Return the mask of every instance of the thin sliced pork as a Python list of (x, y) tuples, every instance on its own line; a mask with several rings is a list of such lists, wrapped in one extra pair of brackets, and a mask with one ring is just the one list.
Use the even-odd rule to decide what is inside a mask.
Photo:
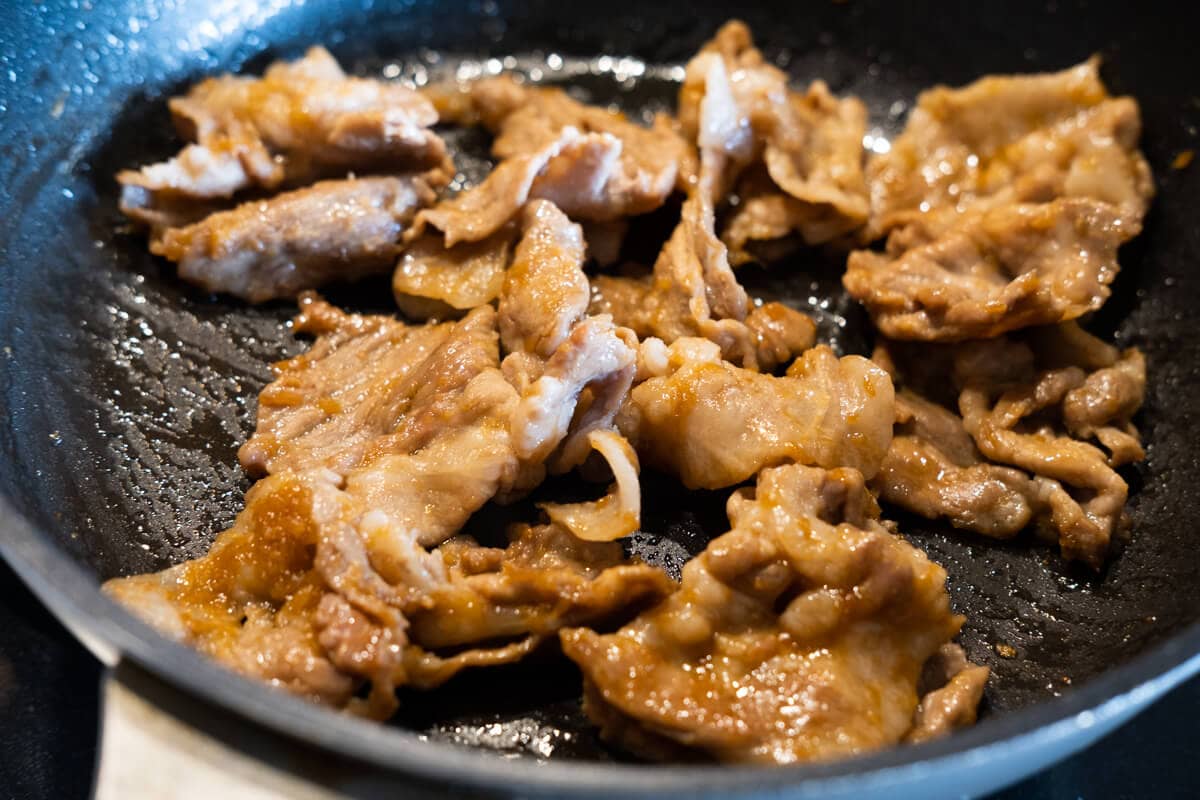
[(186, 227), (167, 229), (151, 241), (151, 251), (177, 263), (180, 277), (211, 292), (226, 292), (253, 303), (288, 297), (333, 281), (352, 281), (390, 269), (400, 249), (401, 236), (419, 209), (431, 203), (435, 193), (423, 177), (405, 176), (324, 181), (267, 199), (246, 202), (230, 210), (214, 213)]
[(584, 628), (562, 632), (563, 650), (585, 673), (585, 711), (601, 725), (601, 734), (649, 758), (696, 750), (722, 761), (780, 763), (829, 759), (897, 743), (912, 727), (918, 704), (918, 685), (924, 665), (957, 632), (964, 619), (951, 613), (943, 570), (878, 522), (878, 509), (858, 473), (848, 469), (828, 471), (796, 465), (763, 470), (754, 489), (738, 490), (729, 501), (730, 530), (684, 567), (680, 589), (618, 631), (605, 636)]

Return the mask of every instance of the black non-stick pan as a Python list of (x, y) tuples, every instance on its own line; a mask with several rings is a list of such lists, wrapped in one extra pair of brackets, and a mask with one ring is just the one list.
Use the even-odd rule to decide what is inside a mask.
[[(910, 3), (812, 0), (783, 3), (603, 2), (201, 2), (47, 0), (3, 4), (0, 53), (0, 550), (49, 606), (108, 663), (128, 662), (189, 693), (215, 718), (268, 727), (397, 783), (450, 783), (495, 792), (618, 795), (640, 792), (928, 795), (994, 789), (1080, 747), (1200, 666), (1200, 435), (1200, 274), (1200, 163), (1186, 164), (1200, 125), (1200, 94), (1189, 22), (1177, 7), (1105, 2)], [(1142, 103), (1145, 146), (1159, 189), (1143, 235), (1124, 251), (1114, 297), (1086, 325), (1146, 352), (1149, 389), (1140, 419), (1149, 458), (1130, 472), (1133, 537), (1100, 574), (1063, 563), (1054, 551), (1027, 539), (1002, 544), (901, 517), (902, 531), (948, 569), (953, 602), (969, 619), (961, 637), (970, 657), (993, 668), (980, 725), (946, 740), (829, 764), (773, 769), (639, 764), (600, 745), (579, 711), (577, 675), (551, 652), (521, 666), (463, 676), (434, 694), (405, 693), (396, 721), (383, 727), (330, 713), (239, 678), (156, 635), (98, 593), (106, 578), (158, 569), (200, 553), (236, 513), (248, 481), (236, 465), (235, 449), (252, 427), (256, 393), (269, 378), (268, 363), (302, 349), (285, 325), (294, 308), (282, 303), (255, 308), (191, 291), (125, 227), (115, 208), (115, 171), (164, 157), (176, 148), (163, 100), (202, 76), (224, 70), (253, 70), (319, 42), (362, 73), (421, 80), (467, 58), (468, 71), (519, 67), (636, 112), (670, 106), (680, 64), (731, 15), (746, 19), (766, 53), (802, 83), (818, 77), (867, 101), (877, 138), (897, 132), (917, 91), (936, 82), (960, 84), (986, 73), (1060, 69), (1099, 51), (1107, 84)], [(725, 527), (723, 493), (687, 493), (666, 479), (647, 475), (645, 526), (633, 549), (674, 568)], [(814, 253), (748, 277), (751, 288), (818, 311), (825, 336), (847, 352), (870, 345), (861, 313), (837, 291), (840, 265)], [(387, 309), (386, 281), (330, 291), (332, 300), (359, 309)], [(486, 137), (456, 133), (467, 166), (486, 167)], [(481, 514), (471, 525), (482, 536), (529, 506)]]

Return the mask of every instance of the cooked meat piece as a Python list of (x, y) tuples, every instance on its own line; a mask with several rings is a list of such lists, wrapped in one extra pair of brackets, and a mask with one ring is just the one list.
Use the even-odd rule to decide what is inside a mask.
[(654, 276), (629, 277), (599, 274), (591, 277), (592, 297), (589, 310), (594, 315), (607, 315), (613, 318), (617, 323), (634, 331), (640, 339), (655, 338), (665, 342), (672, 342), (683, 337), (700, 338), (697, 332), (687, 333), (695, 325), (688, 325), (685, 317), (677, 311), (677, 307), (663, 302), (665, 296), (656, 290)]
[(393, 275), (393, 292), (398, 306), (408, 318), (421, 320), (454, 318), (475, 307), (493, 302), (500, 295), (517, 231), (515, 225), (505, 225), (487, 238), (476, 242), (463, 242), (447, 249), (440, 236), (427, 233), (405, 248)]
[(636, 283), (630, 279), (612, 278), (596, 281), (600, 299), (597, 313), (613, 313), (618, 323), (632, 328), (641, 336), (653, 335), (669, 343), (682, 336), (703, 336), (719, 343), (729, 359), (757, 367), (756, 339), (743, 323), (751, 303), (729, 267), (725, 248), (715, 234), (715, 205), (741, 133), (729, 124), (729, 80), (719, 60), (713, 60), (708, 70), (706, 95), (701, 103), (703, 119), (698, 141), (701, 151), (700, 174), (681, 210), (681, 220), (656, 260), (652, 281)]
[(829, 759), (898, 743), (911, 728), (918, 703), (917, 688), (923, 665), (958, 631), (963, 619), (951, 613), (943, 570), (878, 522), (878, 509), (858, 473), (848, 469), (830, 471), (793, 465), (762, 471), (755, 489), (738, 490), (728, 502), (732, 531), (711, 542), (703, 553), (685, 565), (680, 589), (615, 633), (604, 636), (583, 628), (562, 631), (563, 651), (582, 668), (587, 686), (585, 709), (609, 739), (621, 735), (620, 742), (670, 741), (724, 761), (783, 763)]
[(585, 255), (582, 230), (548, 200), (533, 200), (523, 210), (523, 233), (511, 266), (506, 275), (499, 304), (499, 327), (502, 343), (508, 352), (529, 352), (547, 360), (587, 312), (591, 289), (581, 268)]
[(172, 205), (182, 209), (205, 206), (205, 201), (228, 200), (237, 192), (250, 187), (274, 188), (284, 181), (284, 168), (255, 136), (243, 126), (230, 126), (232, 135), (223, 133), (213, 134), (207, 143), (187, 145), (174, 157), (165, 162), (149, 165), (137, 171), (125, 170), (116, 176), (122, 188), (120, 203), (122, 212), (137, 222), (148, 223), (153, 215)]
[(681, 337), (704, 337), (720, 345), (725, 358), (750, 369), (768, 370), (793, 358), (799, 351), (790, 349), (789, 344), (810, 344), (811, 323), (800, 314), (774, 306), (754, 326), (748, 318), (753, 306), (731, 270), (726, 249), (715, 233), (715, 206), (733, 175), (752, 155), (753, 143), (736, 100), (725, 62), (711, 53), (703, 53), (688, 65), (689, 80), (681, 91), (681, 104), (693, 106), (691, 131), (700, 150), (699, 173), (682, 208), (680, 222), (656, 260), (651, 277), (645, 280), (601, 276), (594, 281), (593, 313), (611, 313), (618, 324), (631, 328), (642, 338), (652, 336), (669, 343)]
[(1083, 560), (1098, 569), (1106, 556), (1111, 538), (1124, 527), (1124, 504), (1127, 498), (1128, 485), (1109, 465), (1104, 453), (1093, 445), (1056, 433), (1048, 426), (1019, 431), (1018, 425), (1061, 404), (1067, 393), (1082, 386), (1085, 376), (1082, 370), (1073, 367), (1039, 373), (1030, 383), (1008, 387), (974, 383), (969, 377), (958, 402), (965, 426), (984, 455), (993, 461), (1010, 464), (1076, 489), (1084, 498), (1078, 500), (1062, 487), (1049, 496), (1049, 524), (1057, 535), (1065, 558)]
[(821, 243), (859, 227), (866, 221), (869, 209), (863, 166), (863, 138), (866, 131), (867, 110), (864, 104), (855, 97), (840, 99), (832, 95), (824, 81), (815, 81), (804, 94), (789, 92), (787, 104), (779, 108), (774, 127), (767, 135), (763, 161), (772, 180), (789, 196), (806, 204), (808, 208), (798, 215), (793, 224), (809, 244)]
[[(713, 329), (723, 350), (730, 349), (721, 339), (738, 340), (738, 345), (743, 346), (744, 330), (735, 324), (743, 321), (751, 306), (749, 297), (733, 275), (728, 263), (726, 249), (714, 233), (713, 194), (707, 189), (707, 181), (702, 177), (700, 188), (684, 203), (680, 223), (658, 256), (654, 268), (656, 288), (660, 292), (669, 287), (675, 305), (690, 312), (690, 324)], [(727, 334), (722, 329), (726, 326), (733, 326), (734, 330)], [(707, 175), (707, 168), (702, 167), (701, 176)], [(671, 282), (664, 285), (664, 278)]]
[(649, 379), (634, 388), (619, 418), (619, 428), (633, 444), (643, 462), (677, 475), (688, 488), (717, 488), (739, 484), (766, 467), (791, 462), (829, 467), (851, 466), (870, 476), (877, 472), (892, 436), (893, 390), (887, 374), (866, 359), (854, 355), (838, 359), (826, 345), (807, 350), (781, 378), (748, 371), (726, 363), (689, 362), (667, 377)]
[(668, 303), (668, 296), (658, 291), (656, 278), (643, 279), (598, 275), (592, 279), (591, 314), (609, 314), (619, 324), (632, 330), (643, 340), (650, 338), (673, 343), (683, 339), (700, 338), (702, 329), (712, 332), (713, 338), (727, 342), (732, 357), (738, 352), (750, 353), (742, 364), (766, 371), (788, 362), (815, 343), (816, 326), (812, 319), (801, 312), (776, 302), (772, 302), (753, 307), (742, 324), (698, 325), (676, 304)]
[[(551, 526), (525, 532), (506, 550), (483, 549), (458, 539), (431, 553), (419, 547), (410, 528), (377, 511), (366, 512), (352, 494), (339, 490), (337, 474), (321, 469), (298, 473), (287, 472), (264, 479), (248, 493), (246, 509), (203, 557), (156, 574), (113, 580), (104, 585), (107, 592), (160, 630), (243, 672), (320, 702), (384, 719), (396, 710), (394, 688), (407, 684), (426, 689), (440, 684), (464, 668), (517, 661), (561, 626), (606, 618), (666, 595), (672, 584), (660, 570), (623, 560), (620, 545), (586, 544)], [(444, 658), (428, 650), (449, 645), (472, 648)], [(354, 693), (365, 680), (372, 688), (366, 702), (354, 700)], [(525, 637), (513, 643), (481, 647), (497, 638)]]
[(151, 241), (151, 251), (178, 263), (180, 277), (213, 292), (225, 292), (255, 303), (293, 295), (335, 280), (354, 280), (390, 269), (398, 253), (400, 236), (419, 208), (432, 202), (433, 191), (422, 177), (364, 178), (322, 182), (264, 200), (247, 202), (231, 210), (215, 213), (187, 227), (167, 229), (160, 238)]
[(180, 135), (194, 142), (169, 161), (117, 175), (123, 189), (122, 208), (129, 216), (144, 222), (159, 206), (229, 197), (248, 187), (271, 189), (324, 176), (334, 177), (353, 171), (437, 168), (452, 176), (444, 143), (430, 128), (438, 119), (433, 106), (416, 92), (398, 84), (347, 76), (328, 52), (315, 46), (300, 61), (274, 63), (261, 78), (227, 75), (202, 81), (183, 97), (172, 98), (169, 105)]
[(140, 187), (129, 185), (123, 188), (119, 208), (122, 213), (134, 222), (147, 228), (151, 247), (161, 239), (166, 230), (173, 228), (182, 228), (202, 220), (211, 214), (229, 209), (231, 202), (220, 200), (200, 200), (184, 197), (156, 196)]
[[(341, 707), (349, 702), (357, 683), (334, 665), (320, 643), (314, 617), (327, 589), (315, 568), (316, 552), (328, 547), (328, 539), (345, 522), (346, 502), (336, 487), (336, 476), (320, 470), (272, 477), (252, 488), (235, 525), (219, 537), (207, 555), (159, 573), (109, 581), (104, 589), (156, 628), (247, 675), (257, 677), (318, 702)], [(403, 638), (403, 626), (398, 624), (393, 634)]]
[[(1132, 421), (1144, 394), (1145, 363), (1137, 349), (1121, 352), (1084, 332), (1076, 323), (1067, 323), (998, 339), (947, 346), (889, 343), (876, 355), (902, 387), (898, 395), (896, 436), (874, 484), (884, 500), (930, 518), (945, 517), (956, 526), (992, 536), (1009, 537), (1033, 523), (1040, 533), (1058, 541), (1065, 558), (1082, 560), (1097, 568), (1103, 563), (1113, 537), (1127, 525), (1123, 509), (1128, 485), (1112, 468), (1145, 457)], [(922, 397), (938, 395), (948, 382), (960, 416)], [(1089, 442), (1096, 440), (1109, 454)]]
[[(724, 99), (717, 119), (723, 130), (739, 132), (734, 146), (726, 148), (740, 168), (760, 159), (762, 164), (755, 177), (739, 191), (741, 201), (723, 238), (730, 244), (734, 264), (752, 259), (744, 244), (752, 240), (769, 241), (798, 233), (807, 244), (820, 244), (860, 227), (867, 219), (869, 207), (864, 171), (862, 141), (866, 126), (866, 107), (856, 98), (837, 99), (823, 82), (815, 81), (804, 94), (788, 89), (788, 75), (764, 60), (743, 23), (735, 21), (726, 24), (689, 64), (680, 96), (680, 118), (685, 134), (694, 139), (713, 127), (713, 118), (704, 123), (702, 106), (718, 60), (731, 80), (717, 84)], [(732, 173), (724, 177), (729, 182), (736, 176)]]
[(1095, 438), (1110, 451), (1109, 463), (1115, 466), (1142, 460), (1145, 454), (1131, 420), (1142, 404), (1144, 397), (1146, 374), (1144, 357), (1138, 350), (1130, 349), (1110, 366), (1104, 367), (1088, 374), (1082, 385), (1069, 391), (1064, 398), (1062, 406), (1063, 421), (1068, 431), (1074, 436), (1082, 439)]
[(969, 664), (961, 647), (955, 644), (945, 644), (926, 664), (922, 681), (931, 684), (931, 688), (922, 698), (916, 712), (913, 727), (906, 736), (907, 741), (914, 743), (944, 736), (959, 728), (975, 724), (977, 711), (989, 674), (988, 668)]
[(710, 363), (719, 365), (722, 361), (719, 346), (709, 340), (696, 337), (684, 337), (676, 340), (669, 345), (654, 337), (648, 337), (640, 342), (639, 347), (635, 382), (640, 383), (651, 378), (664, 377), (690, 363)]
[(573, 217), (591, 219), (613, 219), (645, 213), (660, 207), (675, 187), (680, 162), (687, 157), (687, 145), (673, 128), (668, 117), (659, 115), (649, 130), (629, 121), (623, 114), (577, 102), (559, 88), (534, 87), (518, 84), (510, 76), (499, 76), (474, 82), (470, 88), (471, 101), (481, 120), (495, 135), (492, 151), (497, 158), (505, 159), (529, 154), (556, 140), (565, 128), (572, 127), (584, 133), (609, 134), (620, 141), (618, 169), (614, 170), (613, 185), (605, 193), (605, 204), (594, 207), (586, 214), (573, 212), (571, 204), (545, 194)]
[(620, 141), (605, 134), (583, 134), (569, 126), (556, 138), (537, 150), (501, 161), (482, 183), (442, 202), (418, 216), (413, 235), (424, 231), (426, 224), (442, 231), (447, 248), (465, 241), (478, 241), (488, 237), (511, 220), (531, 197), (549, 196), (570, 213), (570, 206), (585, 209), (591, 204), (601, 201), (620, 154)]
[(523, 209), (523, 235), (506, 278), (499, 302), (499, 324), (502, 342), (507, 353), (501, 370), (521, 395), (510, 426), (517, 454), (528, 469), (546, 466), (556, 474), (581, 465), (593, 448), (607, 461), (616, 481), (609, 493), (598, 500), (567, 505), (549, 504), (545, 509), (552, 519), (583, 539), (610, 540), (635, 532), (640, 524), (640, 493), (637, 461), (627, 443), (612, 431), (613, 418), (623, 402), (636, 373), (637, 338), (631, 331), (615, 327), (608, 316), (587, 316), (590, 291), (582, 266), (585, 257), (582, 230), (548, 200), (531, 200)]
[(848, 292), (866, 305), (880, 331), (892, 338), (949, 341), (995, 336), (1019, 328), (1070, 320), (1102, 306), (1118, 269), (1117, 248), (1141, 230), (1137, 222), (1124, 220), (1116, 207), (1090, 199), (1067, 199), (1045, 204), (1003, 205), (964, 220), (933, 242), (911, 248), (898, 255), (862, 251), (852, 252), (843, 281)]
[(772, 368), (789, 362), (797, 355), (810, 349), (816, 343), (816, 325), (812, 318), (803, 313), (777, 302), (768, 302), (754, 307), (745, 319), (745, 326), (754, 334), (757, 363), (763, 368)]
[[(744, 323), (750, 307), (749, 298), (733, 277), (724, 253), (724, 246), (713, 233), (711, 207), (696, 195), (685, 202), (681, 221), (657, 259), (652, 278), (644, 279), (598, 276), (594, 281), (593, 313), (611, 314), (618, 324), (633, 329), (640, 337), (655, 336), (669, 343), (680, 337), (702, 336), (719, 344), (726, 358), (752, 369), (768, 369), (780, 363), (769, 359), (776, 349), (768, 347), (762, 360), (759, 356), (759, 336)], [(799, 312), (793, 312), (794, 326), (805, 327)]]
[(482, 183), (419, 214), (412, 237), (431, 226), (441, 231), (448, 247), (464, 241), (477, 241), (489, 236), (512, 219), (529, 199), (542, 198), (550, 201), (573, 219), (600, 222), (612, 222), (630, 213), (642, 188), (621, 171), (622, 140), (608, 133), (583, 133), (568, 125), (538, 149), (525, 151), (501, 161)]
[(472, 513), (493, 497), (526, 486), (540, 477), (539, 468), (520, 464), (509, 429), (520, 398), (498, 370), (498, 348), (494, 309), (480, 306), (460, 322), (414, 328), (387, 317), (344, 314), (309, 296), (296, 328), (321, 334), (311, 351), (278, 365), (280, 377), (261, 392), (257, 431), (238, 453), (243, 466), (252, 473), (293, 471), (325, 467), (344, 477), (344, 490), (368, 507), (385, 513), (392, 521), (414, 531), (421, 545), (432, 546), (455, 534)]
[[(430, 128), (438, 120), (434, 107), (416, 92), (399, 84), (347, 76), (327, 50), (316, 46), (295, 62), (275, 62), (261, 78), (227, 75), (199, 82), (186, 96), (174, 98), (168, 103), (180, 134), (209, 150), (215, 166), (232, 171), (231, 157), (252, 163), (248, 182), (272, 189), (287, 174), (289, 178), (320, 174), (321, 169), (362, 170), (373, 168), (427, 168), (441, 166), (447, 150)], [(140, 173), (139, 186), (202, 197), (228, 196), (238, 189), (227, 174), (224, 181), (196, 161), (201, 152), (191, 147), (170, 164), (182, 168), (175, 172), (166, 165), (151, 165)], [(264, 164), (253, 163), (265, 155), (283, 168), (270, 175)], [(206, 187), (195, 179), (215, 181)]]
[(1021, 471), (984, 462), (957, 414), (906, 389), (896, 394), (896, 431), (879, 471), (871, 482), (883, 500), (929, 519), (944, 518), (954, 526), (998, 538), (1009, 538), (1028, 526), (1041, 506), (1040, 493), (1037, 483)]
[[(504, 549), (481, 547), (468, 537), (455, 537), (424, 557), (437, 564), (438, 582), (411, 594), (403, 609), (411, 624), (409, 645), (404, 651), (404, 667), (407, 684), (420, 688), (436, 687), (464, 667), (507, 663), (521, 658), (562, 627), (619, 620), (667, 595), (674, 585), (662, 570), (625, 558), (620, 544), (582, 541), (558, 525), (517, 525), (510, 532), (510, 544)], [(437, 650), (457, 651), (464, 647), (472, 648), (449, 656), (438, 656)]]
[(1042, 202), (1061, 197), (1086, 198), (1111, 204), (1124, 224), (1137, 228), (1154, 189), (1149, 167), (1137, 148), (1141, 122), (1136, 102), (1128, 98), (1110, 98), (1098, 75), (1098, 58), (1053, 74), (987, 77), (961, 89), (937, 87), (921, 94), (903, 133), (893, 143), (889, 152), (871, 157), (867, 168), (872, 210), (870, 236), (874, 237), (916, 221), (945, 230), (956, 212), (968, 212), (1013, 203)]
[[(513, 434), (515, 449), (522, 459), (543, 462), (558, 450), (558, 454), (551, 466), (554, 471), (563, 472), (581, 463), (589, 450), (586, 437), (593, 431), (611, 427), (613, 419), (626, 397), (636, 372), (637, 341), (629, 331), (616, 327), (608, 317), (587, 317), (573, 328), (570, 335), (545, 363), (543, 372), (523, 393), (513, 418)], [(578, 407), (584, 390), (590, 393), (590, 403), (581, 413)]]
[(301, 60), (271, 64), (261, 79), (228, 75), (203, 81), (183, 97), (172, 99), (170, 108), (182, 133), (200, 142), (237, 126), (247, 126), (273, 151), (311, 165), (326, 165), (360, 170), (373, 165), (435, 167), (446, 150), (429, 129), (437, 120), (436, 110), (420, 94), (397, 83), (347, 76), (327, 50), (314, 46)]
[[(574, 218), (602, 222), (616, 221), (638, 211), (646, 193), (657, 194), (656, 189), (639, 184), (637, 176), (625, 175), (620, 157), (623, 147), (622, 141), (610, 134), (586, 134), (578, 142), (567, 147), (560, 156), (549, 161), (544, 171), (534, 183), (531, 195), (548, 200)], [(564, 133), (575, 129), (563, 128)]]
[(552, 635), (562, 627), (607, 619), (624, 611), (629, 612), (662, 598), (674, 588), (672, 582), (660, 569), (625, 560), (619, 542), (584, 542), (555, 524), (535, 526), (515, 525), (507, 550), (480, 547), (465, 537), (453, 539), (438, 549), (450, 578), (410, 611), (412, 639), (427, 648), (448, 648), (511, 637)]
[[(354, 661), (334, 662), (346, 672), (371, 681), (373, 693), (384, 685), (390, 697), (391, 686), (436, 687), (464, 668), (516, 662), (537, 647), (542, 640), (566, 625), (586, 624), (628, 614), (668, 593), (673, 584), (661, 570), (624, 559), (620, 545), (584, 543), (557, 526), (516, 526), (507, 549), (481, 547), (468, 537), (456, 537), (429, 553), (415, 546), (408, 528), (388, 523), (385, 516), (371, 511), (358, 525), (371, 561), (390, 582), (392, 608), (379, 609), (348, 597), (375, 617), (357, 614), (356, 626), (336, 638), (323, 629), (321, 643), (328, 648), (343, 646)], [(385, 663), (368, 644), (380, 640), (382, 632), (376, 620), (399, 611), (410, 625), (407, 643)], [(439, 651), (454, 650), (454, 655), (439, 655)]]
[[(1028, 347), (1008, 348), (1005, 354), (1015, 359), (1012, 363), (1003, 365), (986, 365), (975, 362), (970, 365), (974, 372), (995, 381), (1016, 380), (1033, 368), (1035, 362), (1046, 368), (1077, 366), (1089, 372), (1112, 366), (1118, 362), (1122, 354), (1118, 348), (1085, 331), (1078, 323), (1073, 322), (1059, 325), (1033, 329), (1023, 332), (1020, 338), (1028, 343)], [(955, 348), (949, 348), (944, 351), (954, 356)], [(954, 363), (949, 363), (949, 368), (954, 370)]]
[(626, 439), (614, 431), (605, 429), (596, 429), (587, 434), (587, 441), (591, 448), (603, 457), (615, 479), (607, 494), (595, 501), (587, 501), (569, 504), (540, 503), (539, 507), (545, 512), (551, 521), (580, 539), (587, 541), (614, 541), (634, 533), (640, 526), (641, 495), (639, 477), (639, 464), (636, 454)]
[(278, 377), (260, 393), (256, 431), (238, 452), (241, 465), (253, 475), (327, 467), (343, 474), (361, 464), (378, 441), (399, 431), (414, 410), (428, 404), (430, 398), (464, 387), (473, 377), (497, 364), (499, 356), (494, 312), (489, 306), (476, 310), (460, 322), (420, 326), (407, 325), (388, 316), (346, 314), (309, 292), (300, 299), (301, 312), (294, 320), (294, 331), (317, 336), (310, 350), (274, 366)]
[(250, 186), (275, 186), (282, 181), (282, 168), (261, 143), (252, 138), (237, 139), (220, 134), (206, 145), (188, 145), (175, 157), (166, 162), (150, 165), (138, 171), (123, 171), (117, 176), (122, 188), (119, 203), (121, 212), (134, 221), (150, 227), (152, 238), (159, 238), (163, 229), (191, 224), (214, 212), (227, 207), (234, 193)]
[(729, 251), (729, 258), (732, 265), (737, 266), (747, 263), (769, 263), (783, 258), (796, 249), (797, 244), (789, 239), (796, 230), (793, 223), (802, 212), (799, 202), (779, 192), (755, 193), (750, 186), (738, 189), (739, 202), (725, 226), (721, 236)]
[(519, 401), (515, 392), (497, 369), (489, 368), (471, 379), (463, 388), (430, 398), (426, 407), (412, 411), (396, 433), (375, 444), (375, 454), (346, 476), (345, 490), (373, 509), (382, 510), (395, 522), (416, 533), (419, 544), (430, 547), (454, 535), (474, 512), (496, 496), (510, 496), (539, 482), (543, 474), (540, 465), (524, 465), (515, 452), (509, 426)]
[(504, 363), (505, 373), (522, 394), (513, 422), (513, 434), (519, 456), (532, 463), (544, 463), (561, 444), (563, 450), (553, 466), (559, 472), (580, 464), (589, 449), (586, 440), (590, 432), (609, 426), (635, 375), (637, 342), (633, 332), (615, 327), (608, 316), (586, 316), (590, 291), (582, 266), (585, 257), (582, 230), (549, 201), (534, 200), (524, 207), (522, 238), (506, 277), (499, 303), (499, 324), (502, 343), (509, 354)]
[(730, 263), (736, 266), (750, 262), (770, 264), (791, 254), (805, 244), (819, 244), (833, 241), (857, 227), (858, 223), (853, 224), (833, 206), (809, 204), (780, 191), (762, 168), (750, 169), (739, 181), (735, 190), (738, 203), (732, 208), (720, 236), (729, 249)]

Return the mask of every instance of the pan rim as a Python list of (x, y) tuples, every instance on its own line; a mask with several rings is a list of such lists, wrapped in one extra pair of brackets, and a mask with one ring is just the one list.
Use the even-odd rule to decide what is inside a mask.
[(1088, 728), (1104, 731), (1200, 670), (1200, 622), (1194, 622), (1120, 665), (1055, 698), (993, 718), (939, 740), (891, 748), (830, 762), (779, 767), (712, 765), (670, 765), (507, 759), (485, 751), (420, 738), (418, 733), (342, 715), (236, 674), (188, 647), (169, 641), (101, 592), (99, 581), (0, 496), (0, 554), (34, 593), (71, 632), (86, 632), (92, 647), (110, 648), (115, 659), (126, 658), (165, 682), (219, 708), (301, 743), (397, 773), (455, 785), (489, 789), (501, 786), (514, 792), (589, 795), (618, 791), (631, 796), (686, 790), (720, 793), (804, 788), (807, 793), (856, 791), (916, 780), (923, 774), (954, 766), (979, 768), (1017, 746), (1025, 752), (1044, 750)]

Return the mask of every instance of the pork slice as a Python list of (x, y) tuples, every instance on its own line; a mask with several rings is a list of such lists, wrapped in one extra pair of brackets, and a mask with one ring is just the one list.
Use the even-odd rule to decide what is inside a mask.
[(856, 471), (789, 466), (763, 470), (755, 488), (736, 491), (729, 503), (731, 528), (685, 566), (680, 589), (615, 633), (603, 635), (581, 627), (561, 632), (564, 651), (585, 675), (585, 710), (601, 727), (601, 735), (617, 744), (652, 748), (636, 751), (644, 757), (684, 750), (731, 762), (786, 763), (830, 759), (898, 743), (912, 727), (923, 665), (957, 632), (963, 620), (951, 612), (943, 570), (878, 522), (878, 509)]
[(524, 207), (522, 237), (506, 274), (498, 308), (501, 341), (508, 352), (528, 351), (544, 359), (549, 358), (586, 314), (590, 298), (590, 287), (581, 267), (586, 255), (582, 229), (570, 221), (563, 212), (547, 200), (534, 200)]
[(1069, 198), (1088, 198), (1113, 205), (1127, 225), (1138, 227), (1154, 189), (1148, 165), (1137, 147), (1141, 121), (1136, 103), (1128, 98), (1111, 98), (1098, 75), (1098, 58), (1057, 73), (987, 77), (960, 89), (937, 87), (921, 94), (903, 132), (886, 153), (871, 157), (866, 171), (871, 190), (870, 238), (933, 217), (941, 228), (953, 224), (954, 216), (1006, 204)]
[(892, 437), (893, 389), (887, 374), (867, 360), (856, 356), (838, 357), (825, 345), (809, 350), (781, 377), (760, 374), (725, 363), (689, 362), (667, 376), (647, 380), (635, 387), (617, 422), (645, 463), (677, 475), (688, 488), (717, 488), (736, 485), (767, 467), (792, 462), (830, 467), (851, 466), (871, 476), (877, 472)]
[(177, 220), (186, 207), (204, 209), (246, 190), (274, 190), (324, 178), (343, 177), (348, 172), (398, 172), (430, 169), (429, 182), (440, 186), (454, 173), (444, 142), (431, 130), (438, 113), (420, 94), (399, 84), (347, 76), (328, 52), (315, 46), (301, 60), (273, 63), (262, 77), (226, 75), (207, 79), (168, 103), (180, 134), (190, 142), (171, 160), (118, 174), (122, 188), (122, 210), (135, 221), (155, 227), (157, 218), (171, 211)]
[(931, 241), (898, 254), (858, 251), (851, 254), (843, 281), (848, 292), (866, 306), (878, 328), (891, 338), (930, 341), (947, 341), (991, 337), (1020, 328), (1068, 321), (1100, 307), (1110, 293), (1109, 286), (1119, 269), (1117, 248), (1141, 229), (1123, 219), (1115, 206), (1088, 199), (1060, 199), (1049, 203), (1000, 206), (963, 221)]
[(151, 251), (178, 263), (180, 277), (209, 291), (229, 293), (254, 303), (291, 296), (335, 280), (352, 281), (390, 269), (395, 262), (402, 234), (419, 209), (433, 201), (433, 191), (423, 177), (409, 176), (366, 178), (319, 182), (309, 187), (246, 203), (227, 211), (217, 212), (183, 228), (170, 228), (151, 243)]
[(441, 236), (428, 232), (405, 247), (393, 273), (392, 288), (397, 304), (407, 317), (418, 320), (443, 320), (460, 316), (471, 309), (495, 301), (501, 293), (518, 231), (516, 225), (510, 224), (502, 227), (487, 238), (474, 242), (462, 242), (447, 248)]
[(1136, 348), (1122, 352), (1087, 333), (1076, 323), (1065, 323), (987, 340), (948, 345), (884, 342), (873, 357), (888, 368), (898, 385), (896, 435), (873, 485), (884, 501), (926, 517), (946, 519), (957, 527), (1004, 539), (1030, 528), (1059, 545), (1064, 556), (1099, 568), (1128, 524), (1124, 508), (1129, 488), (1114, 468), (1145, 457), (1133, 419), (1143, 399), (1145, 363)]
[[(646, 213), (660, 207), (675, 188), (681, 163), (689, 157), (687, 145), (665, 117), (659, 115), (649, 129), (634, 123), (618, 112), (581, 103), (559, 88), (535, 87), (518, 84), (508, 75), (478, 81), (471, 85), (470, 98), (484, 124), (494, 133), (493, 154), (499, 158), (509, 158), (530, 153), (558, 137), (564, 128), (571, 127), (585, 133), (606, 134), (621, 142), (612, 184), (607, 193), (607, 208), (595, 206), (577, 218), (597, 220), (618, 218)], [(569, 205), (547, 195), (575, 218)]]

